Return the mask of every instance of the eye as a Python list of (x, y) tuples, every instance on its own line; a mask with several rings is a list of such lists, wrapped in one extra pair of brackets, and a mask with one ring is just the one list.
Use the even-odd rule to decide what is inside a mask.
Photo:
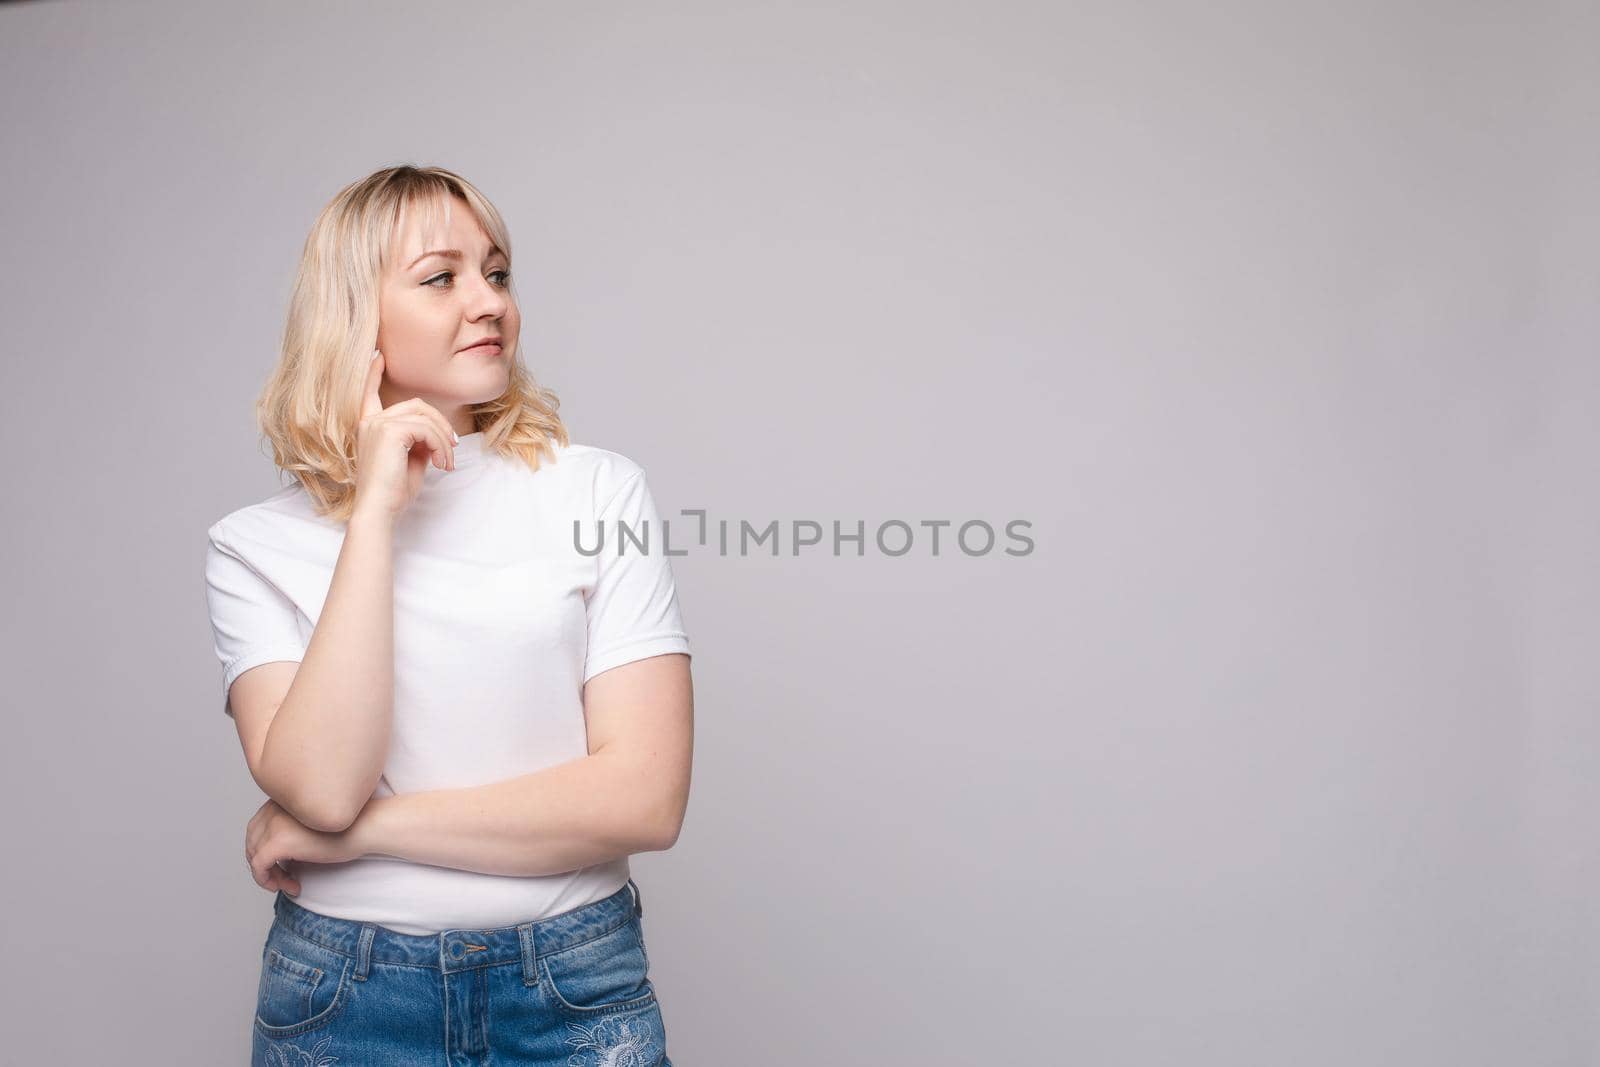
[[(434, 286), (435, 282), (452, 277), (454, 272), (446, 271), (427, 279), (422, 285), (440, 288), (445, 286)], [(499, 275), (503, 278), (498, 284), (502, 287), (508, 286), (511, 273), (509, 269), (501, 269), (491, 272), (490, 276)]]

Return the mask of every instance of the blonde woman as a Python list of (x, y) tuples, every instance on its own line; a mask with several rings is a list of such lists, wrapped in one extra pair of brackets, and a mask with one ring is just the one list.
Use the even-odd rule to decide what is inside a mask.
[(262, 949), (252, 1064), (670, 1064), (628, 856), (673, 845), (688, 801), (692, 744), (690, 653), (655, 505), (639, 464), (613, 451), (570, 442), (552, 393), (536, 385), (519, 358), (520, 313), (510, 280), (511, 243), (499, 213), (470, 182), (442, 168), (386, 168), (343, 189), (319, 216), (304, 246), (279, 362), (257, 404), (258, 420), (291, 486), (219, 519), (209, 530), (206, 592), (225, 695), (253, 779), (270, 798), (247, 824), (245, 854), (255, 882), (274, 893), (274, 917)]

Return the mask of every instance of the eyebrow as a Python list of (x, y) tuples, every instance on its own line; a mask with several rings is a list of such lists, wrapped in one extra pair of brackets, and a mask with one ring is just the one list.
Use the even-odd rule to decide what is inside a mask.
[[(431, 256), (438, 256), (459, 261), (464, 259), (464, 254), (458, 249), (443, 249), (426, 252), (420, 255), (407, 266), (407, 270), (411, 269), (423, 260)], [(491, 246), (488, 258), (492, 258), (497, 255), (506, 258), (505, 253), (497, 246)]]

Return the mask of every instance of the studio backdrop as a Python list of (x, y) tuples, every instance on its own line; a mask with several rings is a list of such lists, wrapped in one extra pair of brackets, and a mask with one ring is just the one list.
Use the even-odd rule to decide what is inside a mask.
[(1593, 3), (315, 3), (37, 2), (0, 5), (5, 237), (2, 453), (7, 457), (4, 955), (5, 1063), (242, 1064), (272, 903), (242, 862), (245, 822), (262, 802), (221, 699), (201, 572), (211, 523), (283, 486), (250, 409), (277, 356), (293, 272), (314, 215), (347, 182), (399, 162), (451, 168), (492, 196), (513, 235), (526, 363), (557, 396), (573, 439), (637, 461), (682, 553), (671, 560), (694, 661), (693, 793), (675, 846), (632, 856), (672, 1058), (681, 1067), (820, 1064), (1349, 1065), (1580, 1067), (1600, 1060), (1596, 575), (1600, 294), (1600, 12)]

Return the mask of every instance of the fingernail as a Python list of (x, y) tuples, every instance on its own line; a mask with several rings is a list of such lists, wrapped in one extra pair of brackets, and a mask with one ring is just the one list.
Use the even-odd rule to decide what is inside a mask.
[(380, 354), (380, 350), (375, 348), (371, 358), (374, 362), (378, 358)]
[(459, 443), (459, 434), (452, 430), (453, 440), (454, 443)]

